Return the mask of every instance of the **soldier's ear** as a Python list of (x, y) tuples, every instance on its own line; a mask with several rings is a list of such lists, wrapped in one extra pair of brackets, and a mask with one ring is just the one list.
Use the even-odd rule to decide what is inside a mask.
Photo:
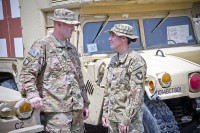
[(59, 27), (63, 26), (62, 25), (59, 21), (58, 26)]
[(55, 21), (55, 23), (57, 27), (61, 27), (62, 26), (61, 22)]
[(127, 37), (124, 36), (121, 37), (124, 41)]
[(121, 37), (123, 41), (128, 41), (128, 38), (124, 36)]

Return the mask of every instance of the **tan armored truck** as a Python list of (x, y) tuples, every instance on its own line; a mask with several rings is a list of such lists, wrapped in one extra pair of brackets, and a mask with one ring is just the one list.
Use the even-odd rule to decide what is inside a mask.
[[(151, 133), (198, 132), (200, 129), (200, 49), (200, 4), (199, 0), (120, 0), (41, 0), (19, 0), (21, 18), (23, 43), (25, 54), (33, 42), (37, 39), (50, 33), (53, 27), (53, 22), (48, 20), (48, 16), (52, 16), (54, 8), (67, 8), (73, 10), (82, 25), (76, 27), (76, 31), (70, 41), (76, 46), (79, 52), (82, 63), (82, 69), (87, 90), (90, 101), (90, 117), (84, 122), (91, 125), (89, 132), (105, 132), (96, 125), (101, 125), (101, 118), (104, 92), (107, 69), (110, 59), (116, 52), (110, 49), (108, 40), (109, 34), (104, 32), (109, 29), (115, 24), (120, 23), (124, 23), (132, 25), (135, 33), (139, 38), (137, 42), (131, 44), (131, 48), (141, 54), (147, 62), (147, 73), (145, 90), (144, 119), (145, 133)], [(0, 77), (2, 86), (15, 89), (17, 85), (19, 91), (21, 86), (18, 86), (18, 78), (21, 67), (20, 65), (23, 58), (0, 58)], [(5, 122), (9, 123), (8, 118), (1, 117), (0, 125)], [(12, 131), (14, 127), (5, 127), (2, 132)], [(0, 103), (12, 103), (7, 99), (1, 99)], [(2, 95), (14, 94), (14, 92), (3, 92)], [(15, 103), (20, 99), (14, 99)], [(15, 104), (9, 104), (13, 107)]]

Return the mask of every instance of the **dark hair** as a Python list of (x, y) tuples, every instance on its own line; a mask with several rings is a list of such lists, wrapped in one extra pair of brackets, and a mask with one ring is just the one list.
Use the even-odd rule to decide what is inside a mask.
[(128, 45), (130, 45), (132, 40), (133, 39), (131, 39), (127, 37), (128, 41)]

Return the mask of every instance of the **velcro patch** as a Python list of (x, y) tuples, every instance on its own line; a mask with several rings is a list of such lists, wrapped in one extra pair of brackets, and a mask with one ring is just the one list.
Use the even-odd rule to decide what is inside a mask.
[(142, 72), (138, 72), (135, 74), (138, 80), (143, 80), (143, 76)]
[(30, 51), (28, 52), (31, 56), (35, 58), (39, 53), (34, 49), (30, 49)]
[(23, 62), (23, 65), (26, 66), (32, 61), (31, 58), (25, 58)]

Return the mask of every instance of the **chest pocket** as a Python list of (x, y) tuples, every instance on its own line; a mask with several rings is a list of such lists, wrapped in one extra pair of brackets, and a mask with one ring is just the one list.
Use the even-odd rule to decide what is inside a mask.
[(128, 77), (126, 66), (122, 65), (124, 66), (114, 67), (110, 67), (108, 68), (108, 72), (107, 79), (110, 84), (111, 87), (116, 87), (123, 86), (127, 87), (129, 83), (129, 75)]
[(50, 50), (48, 55), (47, 60), (48, 67), (47, 68), (49, 72), (53, 74), (58, 72), (61, 71), (62, 71), (63, 67), (63, 63), (61, 62), (62, 58), (61, 54), (55, 50)]
[(128, 68), (124, 65), (120, 67), (121, 71), (119, 74), (118, 85), (123, 86), (126, 88), (130, 85), (129, 84), (130, 77), (128, 73), (127, 69)]
[(59, 72), (67, 72), (65, 73), (71, 72), (75, 72), (74, 66), (72, 61), (68, 53), (67, 49), (63, 48), (56, 48), (56, 50), (54, 50), (50, 51), (50, 54), (48, 60), (47, 60), (50, 65), (49, 66), (50, 70), (52, 70), (56, 72), (56, 73)]
[(66, 52), (64, 55), (63, 55), (66, 60), (65, 59), (64, 68), (64, 72), (68, 72), (66, 73), (70, 72), (75, 73), (75, 70), (74, 65), (69, 56)]

